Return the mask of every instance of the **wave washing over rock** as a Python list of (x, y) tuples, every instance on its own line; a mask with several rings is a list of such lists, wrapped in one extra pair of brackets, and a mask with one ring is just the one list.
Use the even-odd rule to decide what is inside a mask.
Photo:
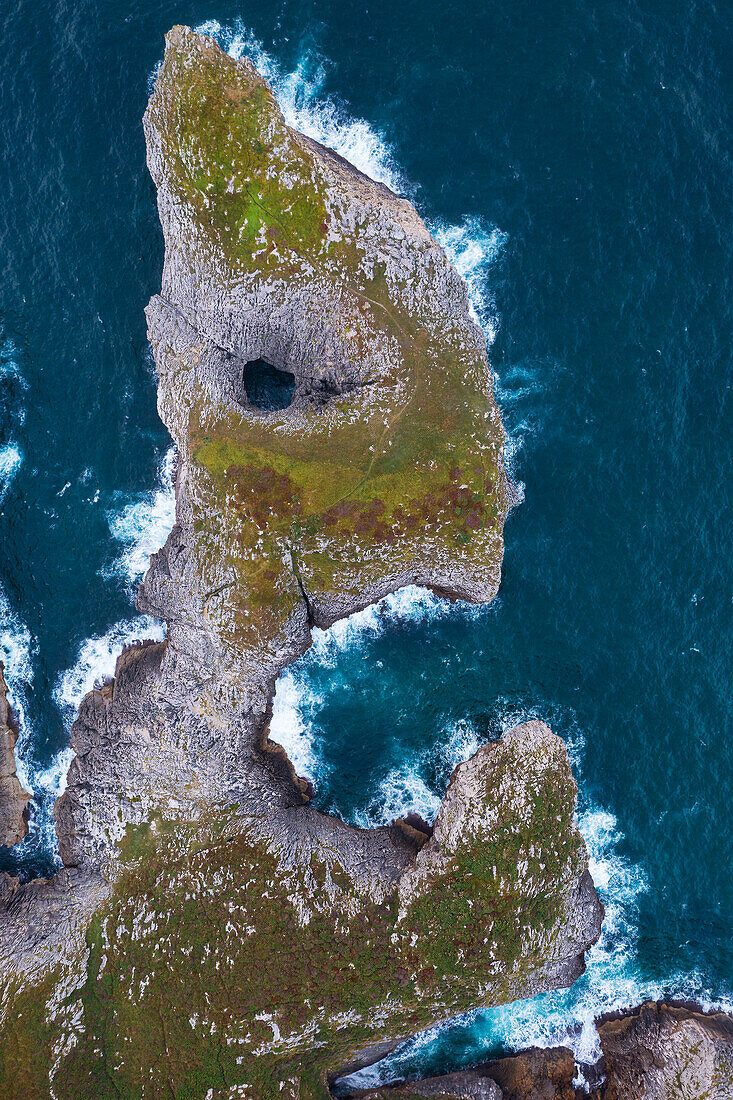
[[(18, 717), (19, 734), (16, 749), (16, 767), (21, 784), (31, 795), (32, 801), (27, 820), (30, 828), (29, 842), (61, 866), (52, 814), (55, 801), (65, 792), (67, 774), (75, 753), (67, 744), (59, 750), (49, 762), (39, 763), (34, 750), (34, 731), (29, 723), (26, 697), (33, 680), (37, 647), (26, 627), (10, 609), (4, 594), (0, 590), (0, 653), (5, 664), (9, 691), (8, 698)], [(106, 574), (111, 580), (122, 576), (130, 591), (130, 599), (134, 603), (136, 590), (148, 566), (150, 556), (165, 540), (175, 521), (175, 504), (172, 480), (174, 453), (172, 447), (162, 459), (156, 488), (131, 500), (116, 501), (107, 514), (110, 530), (123, 550)], [(75, 662), (58, 677), (51, 692), (67, 729), (71, 727), (83, 698), (96, 687), (112, 681), (117, 660), (123, 649), (146, 639), (160, 641), (164, 636), (164, 626), (159, 620), (146, 615), (135, 614), (114, 624), (102, 635), (94, 635), (81, 642)]]
[[(55, 816), (64, 868), (53, 880), (22, 884), (4, 875), (0, 948), (4, 1014), (13, 1021), (14, 1047), (3, 1055), (3, 1082), (30, 1095), (102, 1095), (112, 1065), (117, 1090), (229, 1095), (233, 1084), (253, 1097), (327, 1095), (327, 1075), (354, 1058), (372, 1058), (410, 1031), (479, 1003), (495, 1004), (567, 984), (582, 972), (584, 950), (598, 937), (601, 911), (588, 871), (585, 846), (573, 822), (576, 790), (564, 744), (539, 722), (520, 725), (455, 769), (430, 836), (413, 821), (360, 830), (318, 812), (283, 750), (267, 738), (276, 677), (324, 629), (407, 585), (478, 603), (492, 599), (499, 583), (503, 522), (514, 496), (503, 466), (504, 433), (492, 395), (483, 334), (471, 316), (465, 285), (409, 204), (285, 122), (266, 84), (248, 63), (227, 57), (211, 39), (175, 28), (144, 121), (166, 243), (162, 292), (148, 307), (149, 330), (159, 373), (159, 407), (177, 446), (176, 523), (162, 551), (154, 555), (139, 596), (140, 611), (166, 620), (166, 638), (125, 649), (113, 677), (84, 697), (72, 731), (73, 762)], [(275, 371), (289, 376), (288, 403), (258, 396)], [(67, 702), (85, 685), (84, 665), (59, 688)]]

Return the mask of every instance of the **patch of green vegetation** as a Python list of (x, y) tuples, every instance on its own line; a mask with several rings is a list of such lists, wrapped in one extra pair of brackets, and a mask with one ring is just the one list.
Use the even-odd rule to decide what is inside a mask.
[(14, 1100), (21, 1097), (44, 1097), (49, 1095), (48, 1078), (53, 1044), (58, 1036), (58, 1030), (49, 1019), (48, 1006), (53, 994), (58, 972), (51, 972), (37, 985), (26, 985), (19, 979), (11, 979), (6, 988), (0, 990), (0, 1013), (4, 1019), (0, 1049), (0, 1100)]
[(168, 51), (148, 109), (150, 118), (160, 131), (167, 175), (176, 197), (190, 205), (200, 226), (207, 231), (233, 269), (250, 268), (255, 257), (260, 268), (287, 262), (287, 253), (306, 254), (320, 251), (328, 229), (322, 186), (313, 169), (312, 161), (290, 135), (270, 90), (252, 68), (240, 65), (203, 37), (181, 32), (189, 36), (188, 47)]
[[(505, 962), (534, 965), (514, 936), (523, 935), (526, 919), (547, 921), (516, 898), (498, 896), (490, 863), (516, 879), (516, 860), (523, 855), (522, 843), (471, 847), (456, 860), (455, 870), (400, 924), (396, 890), (379, 904), (363, 895), (332, 849), (317, 851), (301, 869), (284, 867), (276, 854), (252, 838), (242, 820), (225, 806), (202, 822), (158, 821), (128, 828), (119, 850), (123, 868), (111, 901), (98, 911), (87, 930), (88, 959), (77, 981), (54, 990), (55, 974), (36, 989), (6, 989), (6, 1035), (0, 1056), (0, 1096), (49, 1097), (48, 1070), (54, 1063), (53, 1090), (58, 1100), (125, 1098), (191, 1098), (226, 1096), (233, 1085), (250, 1086), (243, 1094), (262, 1100), (291, 1095), (289, 1082), (299, 1082), (300, 1097), (327, 1098), (326, 1073), (374, 1040), (419, 1030), (437, 1017), (466, 1009), (481, 999), (498, 1003), (512, 995), (507, 966), (498, 974), (482, 942), (488, 920)], [(549, 860), (540, 821), (533, 835), (540, 860)], [(63, 1012), (48, 1010), (54, 1000), (62, 1004)]]
[[(298, 580), (315, 602), (373, 586), (386, 577), (424, 573), (459, 561), (469, 575), (498, 577), (502, 553), (501, 527), (506, 507), (500, 466), (504, 432), (496, 418), (485, 359), (454, 314), (454, 304), (415, 292), (420, 279), (428, 278), (420, 263), (421, 241), (415, 241), (415, 288), (390, 283), (384, 262), (375, 262), (371, 229), (358, 210), (345, 239), (340, 210), (352, 202), (347, 183), (330, 176), (307, 146), (285, 124), (269, 89), (253, 69), (226, 56), (213, 41), (179, 28), (173, 33), (149, 108), (149, 120), (160, 141), (167, 185), (184, 204), (194, 232), (211, 238), (213, 264), (222, 257), (221, 283), (231, 289), (243, 272), (255, 282), (293, 286), (293, 303), (304, 286), (322, 300), (322, 326), (305, 317), (297, 332), (303, 371), (317, 379), (322, 368), (322, 327), (331, 332), (335, 373), (357, 370), (355, 388), (320, 407), (299, 408), (296, 417), (249, 415), (214, 404), (202, 386), (192, 401), (183, 448), (193, 456), (193, 523), (199, 562), (211, 564), (212, 590), (220, 588), (223, 565), (232, 580), (218, 623), (228, 643), (246, 648), (261, 639), (279, 638), (299, 596), (289, 562), (297, 557)], [(365, 377), (368, 363), (374, 363), (374, 377)]]
[[(488, 835), (478, 830), (473, 839), (465, 836), (458, 851), (451, 854), (448, 866), (433, 883), (429, 882), (410, 907), (405, 925), (407, 931), (422, 935), (426, 960), (446, 979), (463, 967), (480, 969), (488, 951), (502, 968), (509, 970), (521, 960), (541, 964), (555, 930), (562, 924), (565, 908), (562, 885), (565, 867), (576, 866), (581, 858), (582, 840), (571, 825), (574, 808), (574, 788), (566, 763), (560, 771), (548, 767), (532, 792), (530, 813), (520, 802), (502, 800), (500, 827)], [(498, 760), (490, 778), (495, 789), (502, 786), (502, 771), (512, 767), (509, 749), (501, 743), (497, 746)], [(483, 930), (477, 938), (476, 928)]]

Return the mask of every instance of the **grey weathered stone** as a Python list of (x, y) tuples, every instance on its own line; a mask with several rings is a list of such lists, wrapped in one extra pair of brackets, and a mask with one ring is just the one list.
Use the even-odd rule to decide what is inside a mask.
[(598, 1093), (597, 1100), (729, 1100), (733, 1095), (733, 1017), (723, 1013), (706, 1014), (681, 1005), (647, 1002), (620, 1018), (603, 1021), (598, 1028), (605, 1064), (606, 1079)]

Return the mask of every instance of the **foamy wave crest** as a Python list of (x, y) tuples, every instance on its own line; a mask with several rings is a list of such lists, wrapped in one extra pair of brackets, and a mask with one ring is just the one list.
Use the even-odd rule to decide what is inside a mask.
[(459, 764), (467, 760), (477, 752), (481, 743), (474, 727), (469, 721), (462, 719), (452, 723), (447, 730), (447, 739), (436, 747), (436, 754), (441, 758), (443, 775), (446, 786), (452, 772)]
[(154, 489), (121, 508), (107, 513), (111, 534), (126, 548), (111, 572), (122, 572), (128, 579), (133, 588), (139, 583), (147, 570), (150, 556), (163, 546), (175, 522), (175, 498), (172, 482), (172, 474), (176, 451), (172, 447), (167, 453), (158, 471), (158, 483)]
[(448, 613), (449, 605), (437, 597), (430, 590), (412, 585), (387, 596), (363, 610), (338, 621), (325, 631), (314, 627), (312, 632), (313, 646), (304, 659), (305, 664), (316, 663), (324, 667), (334, 667), (339, 653), (381, 633), (385, 629), (397, 621), (418, 620)]
[(400, 768), (393, 768), (381, 781), (367, 807), (354, 815), (353, 824), (366, 828), (387, 824), (410, 813), (417, 813), (430, 824), (435, 818), (451, 775), (456, 766), (469, 758), (478, 750), (480, 742), (475, 730), (469, 721), (460, 720), (451, 724), (436, 742)]
[(494, 299), (490, 289), (489, 276), (491, 267), (498, 258), (507, 240), (507, 235), (495, 226), (487, 224), (480, 217), (465, 217), (459, 225), (434, 224), (430, 226), (431, 231), (460, 275), (464, 278), (468, 288), (469, 300), (474, 319), (483, 327), (489, 344), (493, 343), (497, 331), (498, 321)]
[(518, 503), (522, 503), (525, 498), (525, 483), (518, 477), (518, 457), (522, 447), (524, 438), (524, 433), (521, 427), (507, 435), (503, 453), (504, 461), (507, 474), (515, 489), (518, 499)]
[(411, 769), (393, 769), (381, 781), (373, 798), (366, 809), (355, 814), (353, 823), (363, 828), (369, 828), (387, 824), (412, 812), (418, 814), (429, 823), (433, 821), (439, 808), (441, 800), (427, 784), (420, 774), (417, 766)]
[[(313, 645), (306, 655), (283, 672), (277, 680), (269, 736), (285, 749), (298, 774), (318, 784), (327, 777), (327, 766), (320, 751), (317, 715), (325, 700), (311, 687), (310, 672), (315, 668), (335, 669), (341, 653), (365, 644), (396, 623), (440, 616), (450, 613), (450, 605), (434, 596), (429, 590), (415, 586), (408, 586), (357, 613), (338, 621), (327, 630), (312, 629)], [(369, 826), (387, 820), (380, 800), (406, 807), (418, 802), (427, 808), (416, 812), (428, 813), (429, 792), (421, 798), (409, 799), (391, 795), (386, 786), (384, 791), (376, 794), (372, 805), (364, 812), (361, 822)], [(417, 789), (422, 781), (407, 775), (392, 778), (394, 790)]]
[(0, 448), (0, 503), (2, 502), (13, 479), (22, 465), (23, 457), (19, 448), (15, 443), (11, 442)]
[(98, 684), (113, 676), (117, 659), (123, 647), (146, 638), (151, 638), (158, 641), (165, 637), (163, 624), (158, 620), (148, 616), (140, 616), (134, 619), (119, 622), (103, 635), (90, 637), (81, 645), (76, 663), (61, 675), (54, 689), (54, 697), (67, 720), (73, 721), (84, 696)]
[(27, 685), (31, 682), (33, 675), (33, 656), (35, 652), (35, 644), (27, 627), (10, 607), (6, 594), (0, 587), (0, 656), (5, 666), (5, 676), (11, 691), (16, 687)]
[(26, 758), (33, 739), (27, 715), (26, 694), (32, 682), (34, 671), (34, 660), (37, 650), (36, 644), (25, 624), (11, 608), (5, 592), (0, 587), (0, 658), (4, 664), (9, 700), (17, 713), (20, 727), (20, 735), (15, 751), (18, 775), (22, 785), (31, 793), (33, 789), (31, 774)]
[(68, 769), (74, 757), (74, 752), (70, 747), (66, 747), (56, 754), (51, 763), (44, 769), (37, 772), (35, 776), (36, 787), (45, 793), (47, 797), (54, 800), (66, 790)]
[(247, 57), (272, 88), (287, 123), (308, 136), (333, 149), (365, 174), (401, 194), (406, 192), (406, 183), (383, 136), (365, 120), (351, 117), (343, 106), (322, 94), (325, 72), (322, 61), (306, 55), (292, 72), (285, 72), (240, 20), (225, 26), (215, 20), (208, 20), (195, 28), (198, 33), (210, 35), (234, 58)]
[(289, 670), (281, 675), (276, 684), (269, 734), (270, 738), (284, 748), (298, 775), (315, 783), (325, 775), (325, 766), (317, 751), (314, 729), (311, 717), (318, 708), (322, 701), (309, 686), (306, 679)]
[[(23, 424), (25, 417), (25, 404), (21, 396), (22, 391), (27, 390), (28, 386), (19, 366), (19, 352), (13, 340), (5, 336), (0, 325), (0, 376), (5, 392), (4, 400), (7, 401), (7, 411), (11, 421), (16, 427)], [(11, 484), (23, 463), (23, 452), (11, 435), (0, 448), (0, 505), (4, 499)]]

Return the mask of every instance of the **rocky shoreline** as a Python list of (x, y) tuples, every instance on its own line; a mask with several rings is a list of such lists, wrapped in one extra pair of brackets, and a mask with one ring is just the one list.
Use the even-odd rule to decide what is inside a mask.
[[(410, 204), (288, 126), (266, 84), (248, 62), (229, 59), (213, 40), (178, 26), (167, 37), (166, 54), (145, 117), (145, 133), (166, 247), (161, 291), (147, 306), (148, 330), (159, 376), (159, 411), (177, 447), (176, 525), (141, 584), (138, 607), (166, 621), (167, 640), (128, 648), (119, 656), (113, 681), (85, 697), (71, 732), (74, 760), (54, 815), (64, 869), (52, 879), (26, 883), (0, 875), (0, 1012), (9, 1035), (0, 1057), (0, 1096), (86, 1096), (327, 1097), (336, 1067), (372, 1061), (409, 1034), (477, 1005), (496, 1005), (571, 984), (584, 970), (584, 953), (599, 936), (603, 914), (575, 820), (576, 788), (564, 744), (541, 721), (523, 723), (457, 767), (430, 833), (416, 820), (358, 830), (313, 808), (308, 784), (267, 734), (276, 677), (310, 645), (313, 626), (324, 628), (408, 584), (426, 585), (445, 597), (485, 603), (497, 594), (503, 550), (503, 523), (515, 497), (503, 463), (504, 432), (493, 396), (483, 334), (471, 318), (465, 286)], [(290, 403), (262, 405), (246, 382), (253, 368), (276, 376)]]
[(578, 1070), (572, 1052), (566, 1047), (534, 1048), (440, 1077), (342, 1094), (346, 1100), (396, 1100), (401, 1097), (423, 1100), (428, 1097), (456, 1100), (728, 1100), (733, 1086), (733, 1019), (728, 1014), (703, 1011), (700, 1007), (676, 1002), (649, 1002), (636, 1008), (602, 1017), (596, 1022), (603, 1056), (596, 1066), (582, 1067), (583, 1083), (578, 1085)]
[(0, 846), (11, 846), (18, 843), (28, 834), (28, 811), (30, 796), (18, 780), (15, 750), (19, 730), (7, 698), (8, 690), (4, 675), (4, 665), (0, 661)]

